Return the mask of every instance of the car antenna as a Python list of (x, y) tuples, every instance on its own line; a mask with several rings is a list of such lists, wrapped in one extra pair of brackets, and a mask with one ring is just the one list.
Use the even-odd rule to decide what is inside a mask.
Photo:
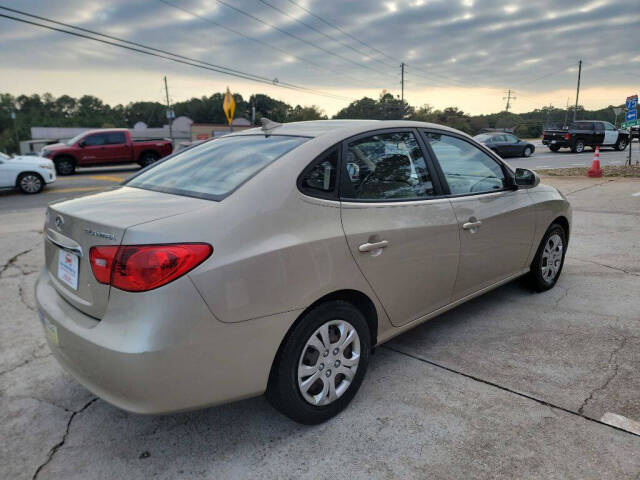
[(275, 122), (265, 117), (263, 117), (259, 120), (261, 120), (262, 127), (261, 127), (263, 131), (267, 132), (282, 125), (281, 123)]

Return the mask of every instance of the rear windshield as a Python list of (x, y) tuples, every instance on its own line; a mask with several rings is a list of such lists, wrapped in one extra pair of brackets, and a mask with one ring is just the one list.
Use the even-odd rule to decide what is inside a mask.
[(126, 186), (215, 200), (221, 200), (265, 167), (280, 157), (308, 140), (306, 137), (284, 136), (245, 135), (216, 139), (186, 150), (158, 164), (127, 182)]

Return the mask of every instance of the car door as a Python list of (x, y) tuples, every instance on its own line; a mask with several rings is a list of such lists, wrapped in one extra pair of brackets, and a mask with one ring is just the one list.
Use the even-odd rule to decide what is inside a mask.
[(613, 125), (608, 122), (602, 122), (604, 126), (604, 134), (603, 145), (611, 146), (616, 144), (618, 140), (619, 133), (617, 129)]
[(104, 133), (97, 133), (86, 136), (81, 142), (81, 150), (79, 153), (81, 164), (85, 165), (105, 163), (108, 159), (108, 152), (106, 147), (107, 137), (108, 134)]
[(129, 144), (127, 146), (125, 134), (124, 132), (108, 132), (105, 144), (106, 153), (103, 158), (105, 161), (117, 163), (130, 162), (132, 161)]
[(439, 196), (440, 191), (430, 160), (426, 157), (417, 131), (406, 129), (364, 134), (343, 142), (341, 159), (341, 210), (343, 229), (354, 259), (381, 302), (394, 325), (399, 326), (420, 318), (450, 302), (458, 265), (459, 241), (458, 225), (450, 201)]
[(592, 122), (587, 124), (593, 129), (593, 139), (591, 140), (587, 139), (587, 144), (594, 146), (599, 145), (603, 145), (605, 142), (605, 131), (604, 126), (602, 122)]
[(528, 191), (516, 189), (506, 167), (480, 148), (462, 136), (434, 131), (423, 131), (424, 137), (432, 151), (447, 191), (457, 219), (460, 238), (460, 261), (453, 296), (454, 301), (460, 299), (507, 278), (523, 272), (532, 246), (535, 223), (535, 213)]
[(524, 147), (522, 143), (516, 136), (509, 134), (505, 134), (504, 136), (506, 140), (505, 147), (506, 155), (512, 157), (521, 155)]

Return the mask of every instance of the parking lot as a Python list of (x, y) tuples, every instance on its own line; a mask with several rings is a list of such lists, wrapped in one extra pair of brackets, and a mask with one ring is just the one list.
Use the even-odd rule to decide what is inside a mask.
[[(80, 195), (110, 187), (136, 169), (100, 169), (61, 179), (56, 186), (35, 197), (6, 193), (0, 199), (0, 438), (0, 478), (452, 478), (519, 478), (640, 479), (640, 319), (640, 181), (636, 179), (555, 178), (542, 180), (558, 186), (573, 203), (574, 225), (564, 271), (555, 289), (536, 295), (516, 281), (459, 307), (399, 337), (375, 351), (365, 383), (349, 408), (336, 418), (316, 427), (301, 426), (276, 413), (262, 397), (200, 411), (164, 416), (143, 416), (125, 413), (96, 398), (64, 373), (49, 353), (33, 302), (33, 286), (42, 262), (42, 219), (45, 203), (67, 196)], [(530, 167), (572, 154), (543, 154), (522, 161)], [(625, 154), (603, 151), (600, 158), (613, 160)], [(584, 164), (592, 157), (587, 153), (574, 157)]]

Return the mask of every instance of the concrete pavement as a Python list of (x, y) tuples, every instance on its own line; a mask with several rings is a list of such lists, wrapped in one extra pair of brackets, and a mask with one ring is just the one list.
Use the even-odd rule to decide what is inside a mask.
[(0, 214), (0, 439), (0, 478), (217, 478), (513, 478), (640, 479), (640, 436), (603, 423), (607, 413), (638, 421), (640, 417), (640, 200), (640, 181), (631, 179), (552, 178), (542, 180), (557, 185), (574, 204), (574, 225), (563, 275), (554, 290), (536, 295), (515, 281), (398, 337), (376, 351), (364, 384), (351, 406), (337, 418), (317, 427), (302, 427), (280, 416), (261, 398), (195, 412), (164, 416), (140, 416), (122, 412), (92, 395), (61, 370), (49, 354), (33, 304), (33, 284), (42, 261), (42, 208)]

